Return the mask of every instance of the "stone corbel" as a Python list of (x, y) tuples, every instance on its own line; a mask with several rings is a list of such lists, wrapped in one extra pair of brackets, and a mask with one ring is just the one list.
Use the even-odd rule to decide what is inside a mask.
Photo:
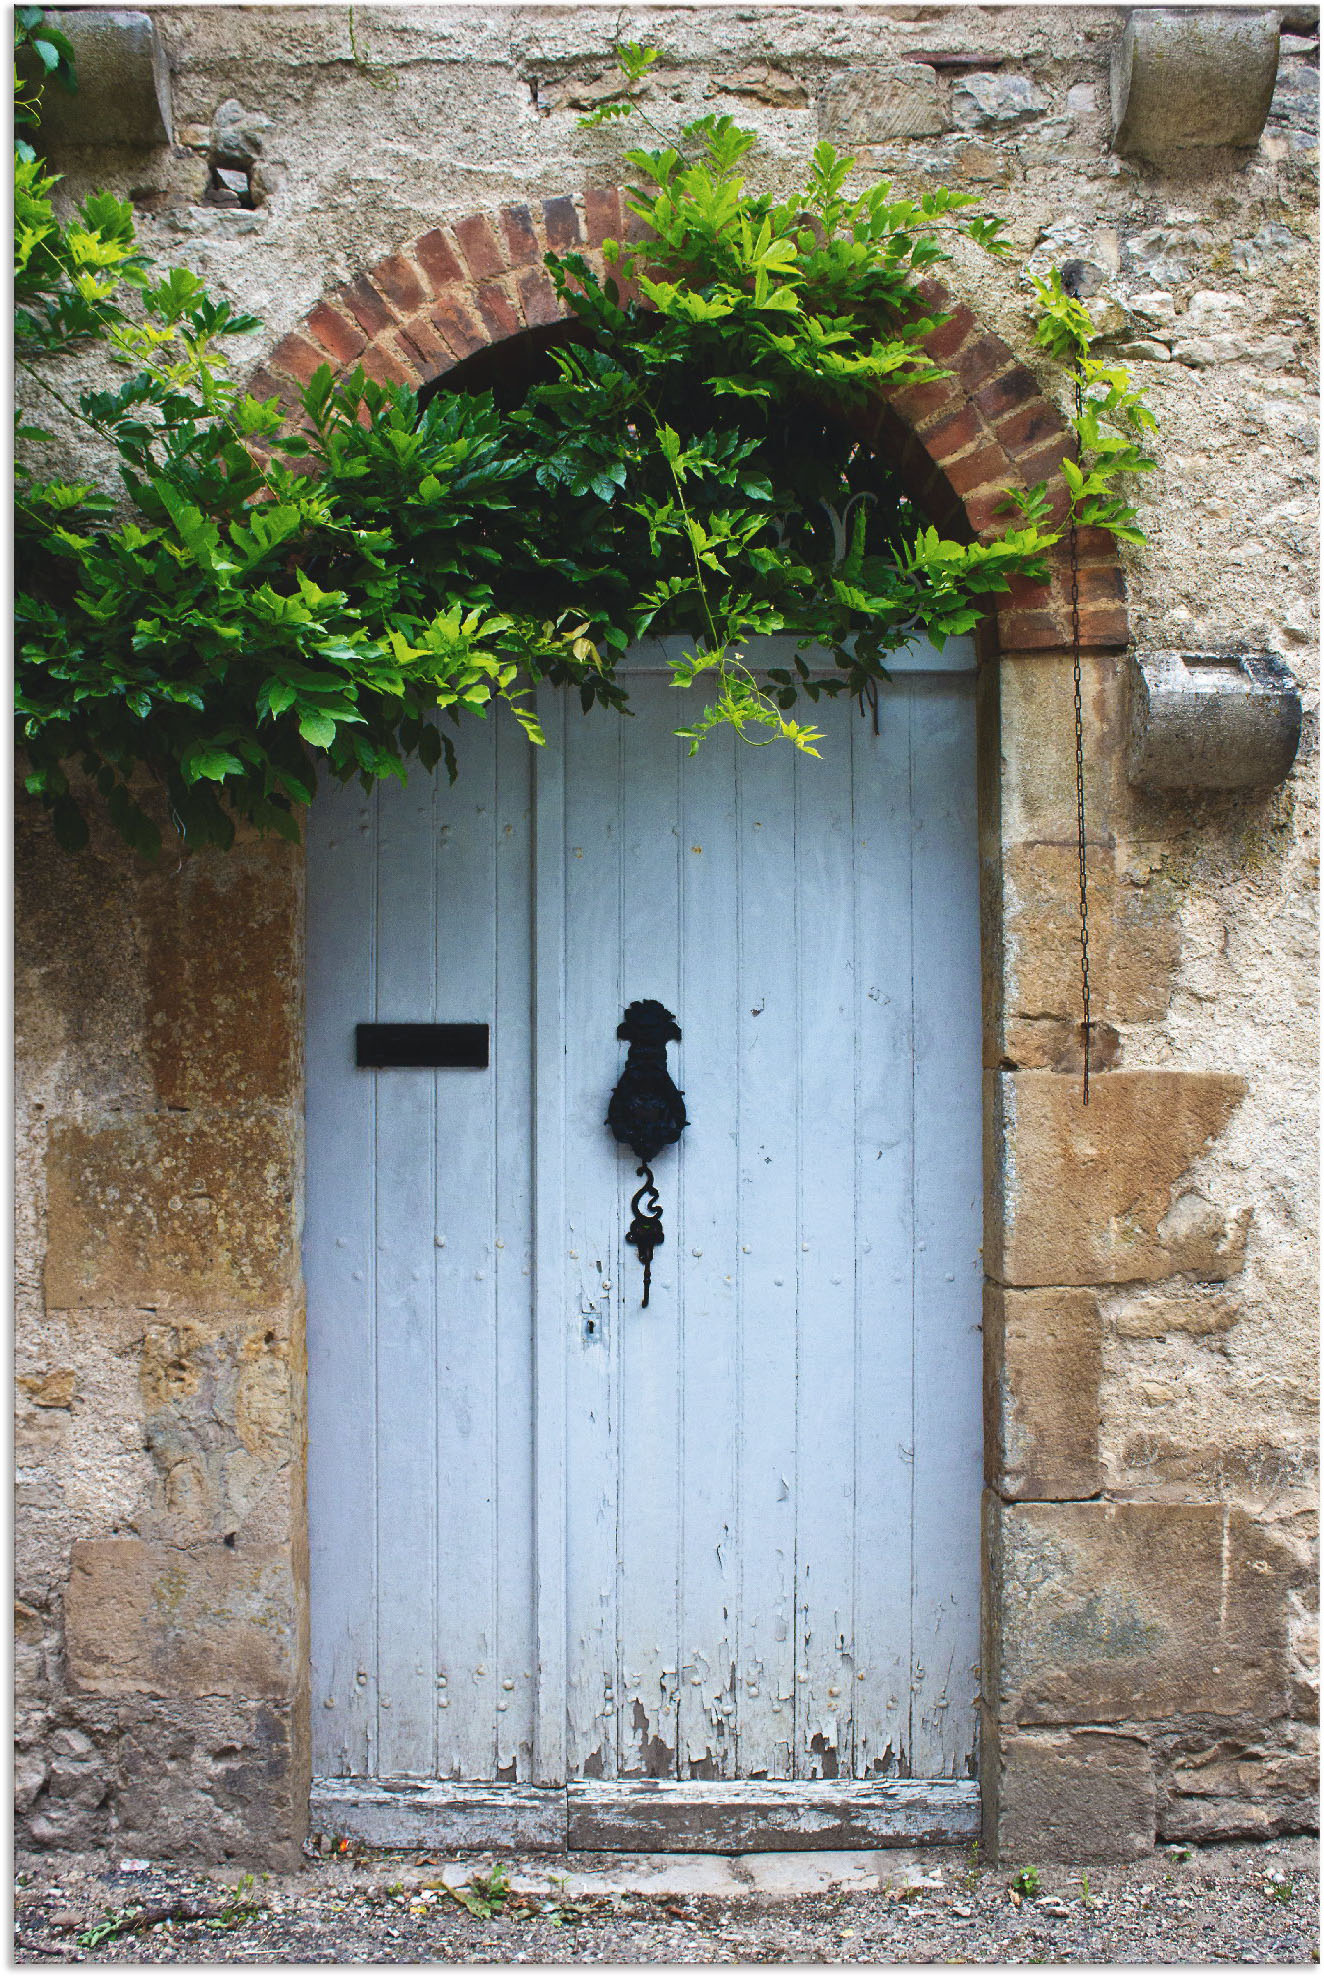
[(1130, 725), (1126, 769), (1131, 784), (1155, 790), (1193, 789), (1226, 790), (1263, 787), (1284, 781), (1294, 762), (1300, 738), (1302, 711), (1300, 687), (1287, 666), (1273, 653), (1184, 654), (1168, 651), (1134, 655), (1130, 663)]
[(1113, 150), (1154, 161), (1170, 151), (1218, 147), (1254, 148), (1260, 140), (1274, 91), (1279, 53), (1279, 15), (1275, 12), (1217, 8), (1138, 8), (1130, 14), (1112, 54), (1110, 81)]
[(136, 11), (86, 10), (55, 13), (52, 21), (67, 36), (74, 49), (78, 89), (70, 95), (58, 83), (45, 87), (41, 113), (42, 149), (59, 150), (75, 146), (155, 147), (171, 142), (172, 118), (170, 70), (165, 48), (149, 15)]

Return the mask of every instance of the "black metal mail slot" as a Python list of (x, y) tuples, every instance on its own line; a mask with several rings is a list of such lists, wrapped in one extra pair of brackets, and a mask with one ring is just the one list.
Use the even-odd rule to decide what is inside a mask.
[(489, 1025), (485, 1023), (361, 1023), (356, 1026), (356, 1065), (363, 1068), (465, 1068), (486, 1069), (489, 1065)]

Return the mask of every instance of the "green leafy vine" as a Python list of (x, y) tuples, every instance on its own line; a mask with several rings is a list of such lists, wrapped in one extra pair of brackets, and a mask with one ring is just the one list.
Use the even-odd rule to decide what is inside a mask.
[[(1019, 523), (988, 543), (946, 540), (912, 509), (893, 461), (858, 438), (856, 413), (882, 381), (941, 378), (922, 341), (944, 317), (924, 305), (919, 288), (958, 232), (1002, 256), (1000, 223), (942, 187), (911, 200), (884, 182), (850, 192), (851, 160), (820, 144), (802, 186), (784, 200), (748, 191), (742, 165), (755, 139), (727, 118), (704, 117), (655, 150), (628, 152), (639, 239), (606, 243), (604, 280), (582, 255), (546, 257), (569, 318), (523, 396), (452, 386), (420, 394), (321, 369), (301, 395), (301, 422), (236, 387), (227, 353), (260, 325), (212, 298), (187, 270), (156, 274), (135, 240), (131, 208), (99, 192), (62, 223), (52, 207), (56, 181), (20, 152), (15, 251), (18, 362), (118, 457), (120, 490), (39, 475), (30, 462), (51, 435), (26, 424), (17, 484), (16, 691), (25, 780), (69, 848), (86, 842), (88, 805), (99, 798), (125, 840), (150, 857), (164, 820), (189, 844), (229, 844), (239, 819), (294, 839), (320, 773), (371, 781), (458, 762), (453, 734), (500, 711), (540, 742), (534, 692), (544, 681), (577, 693), (583, 707), (629, 711), (620, 655), (652, 633), (684, 638), (672, 675), (702, 703), (678, 728), (694, 748), (715, 725), (813, 750), (819, 737), (802, 706), (839, 693), (875, 699), (891, 653), (921, 633), (937, 642), (968, 631), (1014, 576), (1045, 577), (1053, 533), (1042, 488), (1013, 496)], [(1090, 394), (1076, 502), (1079, 515), (1125, 536), (1135, 522), (1114, 481), (1145, 462), (1131, 439), (1149, 418), (1124, 379), (1072, 345)], [(68, 396), (49, 376), (49, 358), (95, 346), (125, 370), (123, 383)], [(759, 673), (749, 641), (775, 632), (834, 655), (826, 678), (799, 659)], [(642, 86), (656, 52), (625, 46), (626, 87)], [(1080, 330), (1052, 290), (1052, 336)], [(638, 108), (630, 96), (593, 114), (603, 124)]]

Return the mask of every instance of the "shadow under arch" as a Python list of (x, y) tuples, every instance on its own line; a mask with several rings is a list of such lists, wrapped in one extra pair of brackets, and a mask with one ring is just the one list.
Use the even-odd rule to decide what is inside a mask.
[[(546, 251), (579, 252), (603, 276), (602, 241), (630, 237), (634, 227), (619, 187), (590, 185), (577, 193), (477, 210), (431, 229), (320, 299), (248, 380), (251, 392), (292, 400), (323, 363), (341, 377), (360, 365), (371, 378), (424, 392), (462, 365), (467, 389), (532, 372), (541, 353), (565, 336), (569, 317), (542, 262)], [(1074, 435), (1028, 365), (939, 282), (929, 279), (919, 290), (929, 308), (951, 312), (923, 347), (950, 375), (928, 383), (882, 385), (858, 417), (859, 438), (894, 461), (907, 494), (928, 521), (964, 539), (992, 538), (1008, 524), (1000, 508), (1005, 489), (1047, 483), (1055, 515), (1064, 516), (1067, 499), (1059, 462), (1075, 451)], [(1062, 652), (1071, 645), (1070, 584), (1066, 541), (1050, 554), (1051, 579), (1047, 586), (1021, 577), (991, 603), (982, 653)], [(1105, 530), (1078, 531), (1081, 647), (1085, 650), (1115, 651), (1128, 644), (1125, 580), (1116, 542)]]

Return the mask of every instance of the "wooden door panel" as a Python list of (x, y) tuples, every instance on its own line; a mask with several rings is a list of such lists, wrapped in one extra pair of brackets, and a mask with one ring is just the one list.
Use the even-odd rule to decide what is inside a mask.
[[(571, 1780), (821, 1781), (972, 1774), (977, 1673), (979, 1401), (979, 976), (971, 677), (903, 672), (884, 693), (878, 734), (850, 705), (821, 703), (822, 759), (712, 736), (693, 761), (673, 735), (679, 700), (663, 675), (635, 679), (632, 719), (590, 715), (548, 695), (548, 747), (534, 756), (512, 725), (470, 728), (456, 787), (415, 772), (407, 788), (319, 796), (310, 833), (308, 1242), (315, 1762), (318, 1775), (551, 1785)], [(606, 1102), (625, 1053), (614, 1032), (627, 1002), (647, 996), (675, 1009), (684, 1039), (670, 1054), (693, 1124), (656, 1165), (667, 1227), (645, 1312), (639, 1258), (624, 1242), (635, 1162), (605, 1131)], [(490, 1021), (489, 1071), (354, 1071), (353, 1024), (372, 1019)]]

